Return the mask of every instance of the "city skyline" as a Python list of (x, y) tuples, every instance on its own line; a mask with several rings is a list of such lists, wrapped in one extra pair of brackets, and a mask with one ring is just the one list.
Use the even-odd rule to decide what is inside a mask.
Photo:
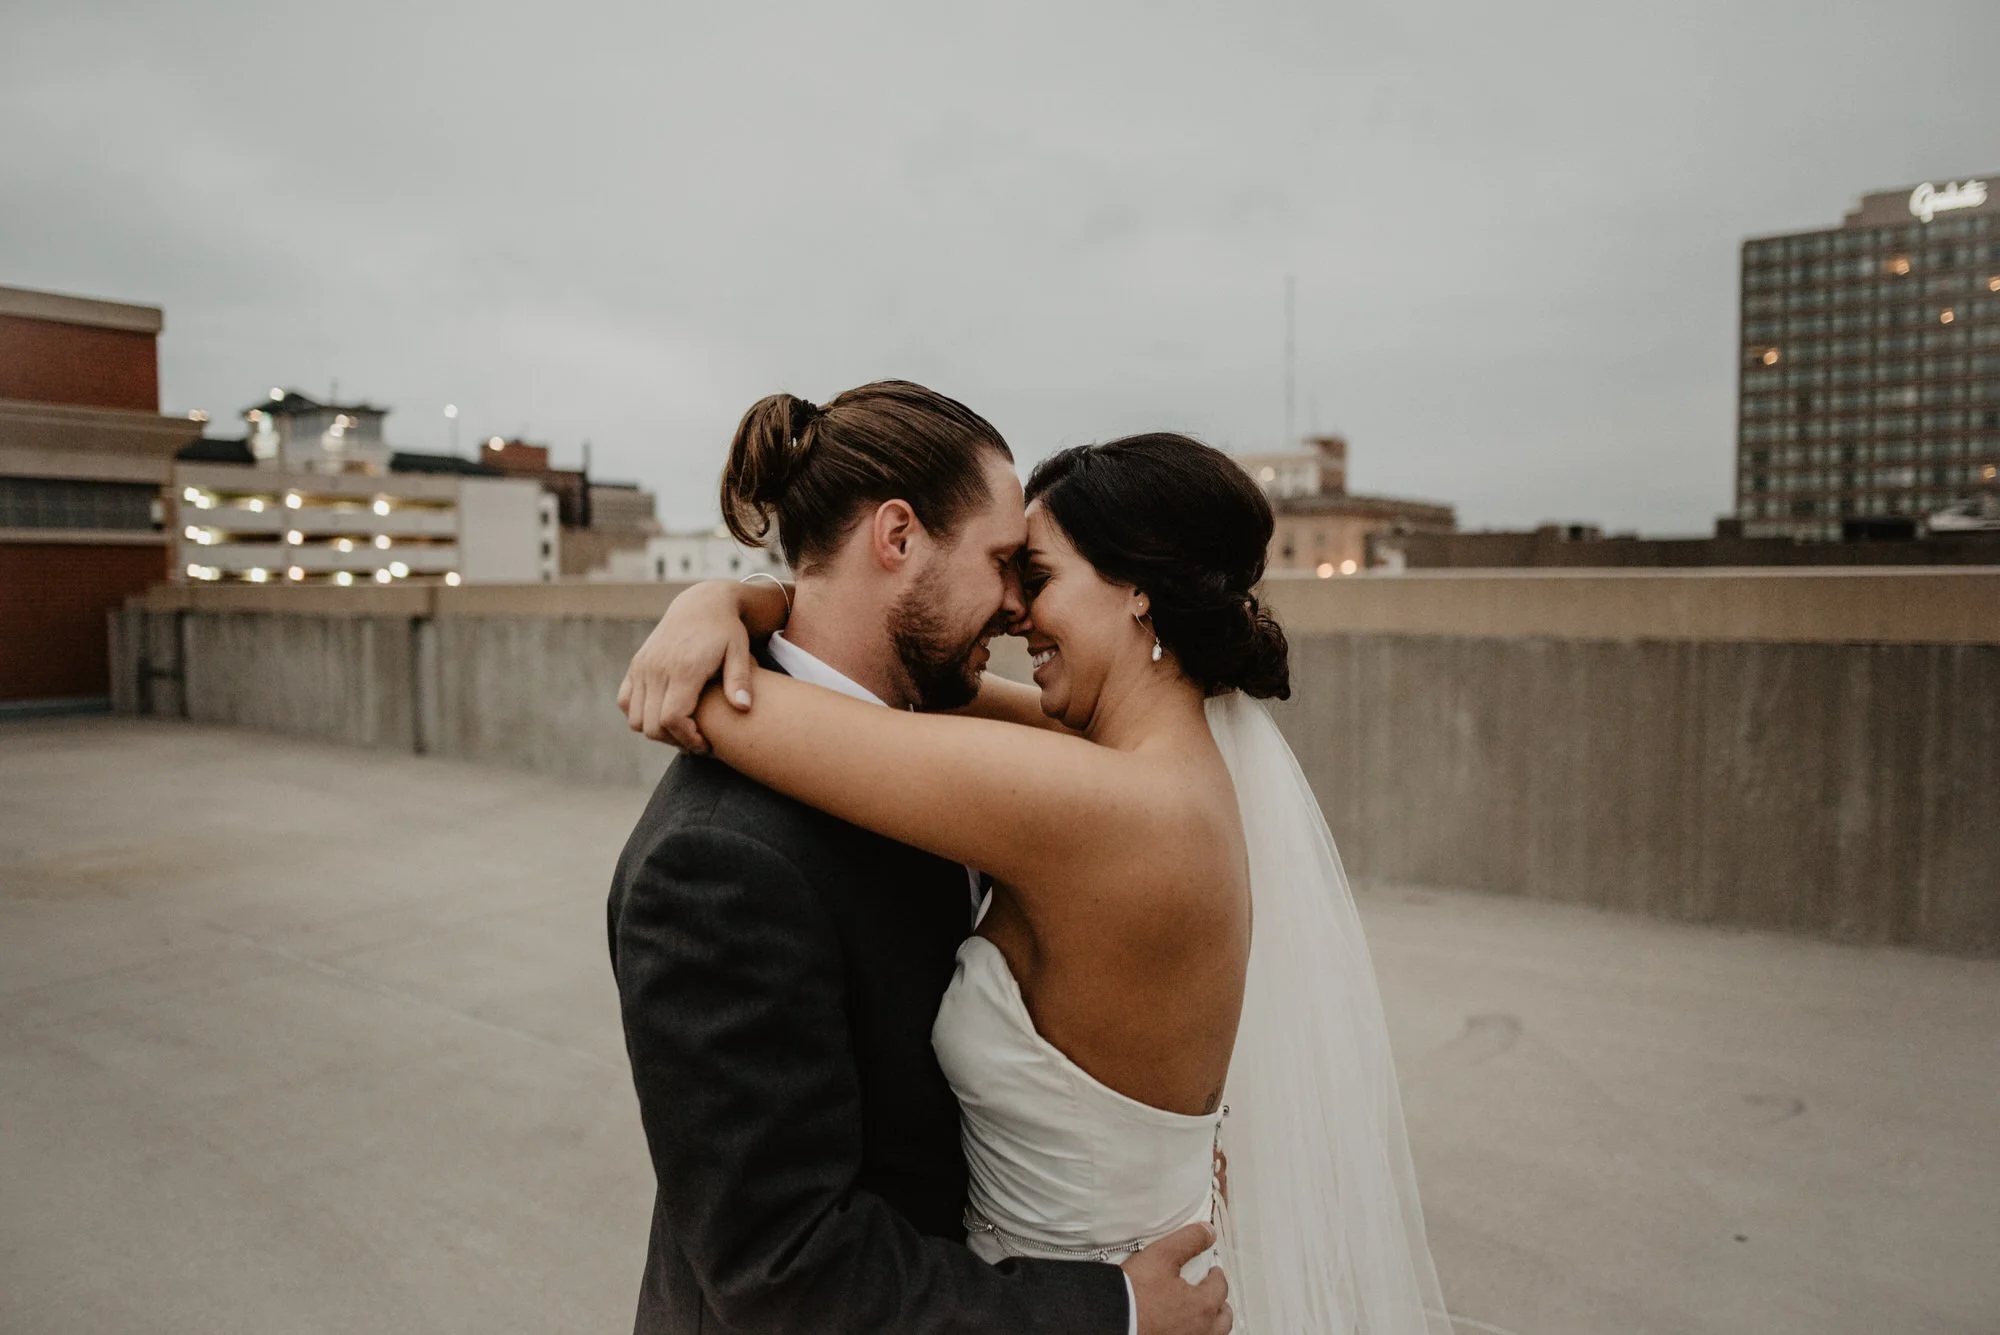
[(594, 471), (654, 487), (670, 525), (712, 523), (714, 473), (738, 414), (780, 387), (820, 399), (865, 379), (902, 374), (960, 396), (995, 420), (1025, 463), (1061, 445), (1151, 427), (1183, 429), (1235, 450), (1272, 449), (1283, 431), (1283, 284), (1298, 285), (1298, 427), (1348, 435), (1357, 490), (1451, 501), (1469, 527), (1578, 519), (1653, 532), (1700, 532), (1734, 503), (1737, 255), (1743, 238), (1823, 225), (1872, 190), (1991, 169), (2000, 98), (1976, 63), (2000, 20), (1987, 6), (1935, 3), (1830, 17), (1812, 4), (1611, 16), (1580, 6), (1331, 15), (1278, 6), (1163, 22), (1106, 8), (940, 19), (919, 8), (780, 20), (603, 6), (469, 26), (384, 5), (274, 18), (235, 3), (101, 17), (49, 4), (7, 17), (0, 108), (38, 133), (8, 136), (0, 164), (17, 187), (0, 205), (1, 282), (164, 306), (163, 407), (206, 410), (219, 430), (274, 384), (385, 404), (395, 445), (446, 449), (445, 402), (458, 404), (461, 451), (494, 434), (550, 441), (565, 464), (591, 439)]

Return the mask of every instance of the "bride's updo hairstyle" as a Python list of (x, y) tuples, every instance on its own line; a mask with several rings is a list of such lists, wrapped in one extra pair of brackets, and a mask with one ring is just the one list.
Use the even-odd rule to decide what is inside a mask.
[(1262, 575), (1275, 522), (1267, 499), (1242, 468), (1226, 454), (1183, 435), (1156, 432), (1062, 450), (1036, 465), (1024, 490), (1028, 503), (1039, 502), (1079, 552), (1105, 578), (1132, 585), (1148, 597), (1152, 630), (1184, 674), (1211, 696), (1236, 689), (1256, 698), (1289, 698), (1288, 644), (1283, 630), (1252, 592)]
[(739, 422), (721, 480), (721, 510), (730, 533), (747, 546), (763, 547), (775, 536), (790, 567), (803, 574), (830, 556), (861, 515), (894, 498), (907, 502), (929, 533), (945, 542), (966, 512), (988, 498), (984, 452), (990, 450), (1011, 461), (1009, 446), (991, 424), (958, 401), (911, 382), (890, 379), (843, 392), (822, 407), (788, 394), (773, 394), (754, 404)]

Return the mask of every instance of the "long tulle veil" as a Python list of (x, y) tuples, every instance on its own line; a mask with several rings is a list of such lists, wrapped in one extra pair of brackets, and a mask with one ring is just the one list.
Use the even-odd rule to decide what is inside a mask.
[(1235, 785), (1249, 852), (1255, 922), (1245, 1001), (1225, 1097), (1229, 1110), (1221, 1136), (1228, 1163), (1229, 1203), (1221, 1231), (1222, 1254), (1240, 1330), (1253, 1335), (1451, 1335), (1452, 1329), (1428, 1246), (1380, 994), (1353, 898), (1328, 827), (1291, 750), (1263, 706), (1235, 692), (1208, 701), (1207, 718)]

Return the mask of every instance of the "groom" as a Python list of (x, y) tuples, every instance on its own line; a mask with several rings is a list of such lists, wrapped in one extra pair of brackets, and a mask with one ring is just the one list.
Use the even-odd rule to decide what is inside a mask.
[[(1218, 1290), (1184, 1283), (1179, 1267), (1208, 1246), (1207, 1230), (1195, 1225), (1116, 1266), (1085, 1261), (1018, 1260), (989, 1267), (963, 1247), (966, 1180), (955, 1101), (930, 1047), (930, 1029), (972, 918), (967, 869), (808, 809), (697, 753), (673, 763), (634, 830), (616, 870), (609, 906), (610, 947), (641, 1113), (658, 1185), (635, 1332), (860, 1335), (1217, 1335), (1231, 1320)], [(822, 409), (784, 395), (764, 400), (743, 419), (724, 480), (724, 507), (740, 537), (756, 541), (773, 522), (798, 579), (787, 627), (770, 639), (765, 666), (891, 708), (949, 708), (970, 701), (991, 640), (1024, 612), (1012, 559), (1025, 538), (1021, 488), (999, 433), (964, 405), (904, 381), (852, 389)], [(632, 725), (700, 751), (686, 699), (630, 701)]]

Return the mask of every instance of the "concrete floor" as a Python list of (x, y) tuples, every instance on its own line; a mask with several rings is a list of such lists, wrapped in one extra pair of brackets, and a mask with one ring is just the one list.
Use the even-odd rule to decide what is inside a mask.
[[(0, 1332), (607, 1331), (628, 1328), (651, 1191), (604, 955), (603, 892), (643, 792), (184, 725), (81, 720), (0, 725)], [(1363, 899), (1393, 1020), (1436, 1256), (1462, 1330), (1526, 1334), (1994, 1332), (2000, 1319), (2000, 965), (1684, 928), (1561, 907), (1434, 892), (1380, 892)]]

